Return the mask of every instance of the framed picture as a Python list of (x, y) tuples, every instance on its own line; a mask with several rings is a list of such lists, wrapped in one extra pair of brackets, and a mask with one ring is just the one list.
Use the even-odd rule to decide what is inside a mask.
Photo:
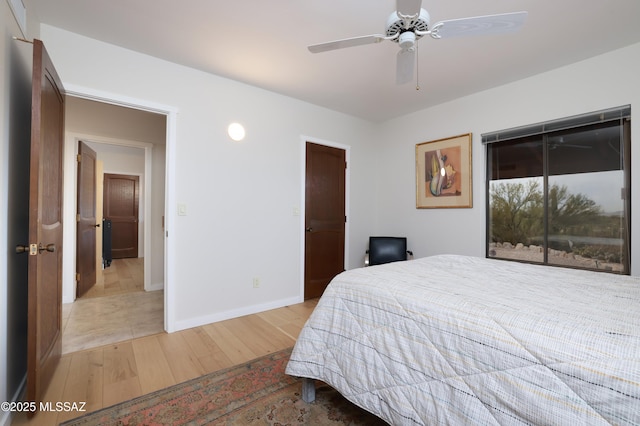
[(471, 146), (472, 134), (470, 133), (444, 139), (421, 143), (416, 145), (416, 208), (472, 208), (472, 177)]

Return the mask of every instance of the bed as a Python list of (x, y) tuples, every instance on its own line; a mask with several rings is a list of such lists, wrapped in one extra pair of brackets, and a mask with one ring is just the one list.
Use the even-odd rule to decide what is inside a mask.
[(442, 255), (346, 271), (331, 282), (299, 335), (286, 370), (289, 375), (305, 378), (303, 393), (306, 399), (313, 399), (313, 379), (327, 383), (352, 402), (393, 425), (609, 425), (640, 425), (640, 278), (456, 255)]

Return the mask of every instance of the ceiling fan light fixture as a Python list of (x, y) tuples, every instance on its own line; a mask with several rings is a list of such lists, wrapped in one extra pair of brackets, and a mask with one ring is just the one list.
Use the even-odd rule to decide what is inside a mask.
[[(432, 39), (437, 39), (488, 34), (502, 34), (515, 32), (523, 25), (527, 15), (527, 11), (492, 15), (488, 15), (440, 21), (431, 26), (429, 13), (421, 7), (423, 0), (396, 0), (396, 9), (387, 19), (385, 33), (354, 37), (307, 46), (310, 52), (317, 53), (345, 48), (378, 43), (388, 40), (399, 44), (400, 50), (396, 56), (396, 82), (399, 86), (412, 80), (415, 68), (417, 74), (418, 63), (417, 58), (418, 46), (417, 42), (423, 37), (429, 35)], [(416, 76), (416, 90), (420, 89)]]
[(414, 48), (415, 43), (416, 39), (416, 34), (411, 31), (407, 31), (402, 33), (401, 33), (398, 39), (399, 46), (404, 50), (410, 50)]

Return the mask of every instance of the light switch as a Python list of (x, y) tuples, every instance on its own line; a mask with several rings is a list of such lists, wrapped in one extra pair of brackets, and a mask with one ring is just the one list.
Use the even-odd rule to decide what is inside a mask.
[(178, 204), (178, 215), (181, 216), (186, 216), (187, 214), (187, 208), (186, 204)]

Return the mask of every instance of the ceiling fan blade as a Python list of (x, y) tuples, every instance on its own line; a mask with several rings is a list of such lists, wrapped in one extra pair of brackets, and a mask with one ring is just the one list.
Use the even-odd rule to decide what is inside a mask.
[(397, 13), (401, 19), (403, 15), (409, 17), (412, 16), (418, 16), (420, 13), (422, 0), (397, 0), (396, 6)]
[(396, 79), (396, 83), (400, 85), (408, 83), (412, 81), (414, 72), (416, 56), (414, 49), (403, 49), (398, 52), (397, 56)]
[(363, 36), (344, 39), (308, 46), (308, 50), (313, 53), (317, 53), (351, 47), (377, 43), (389, 38), (382, 35), (366, 35), (368, 36)]
[(517, 31), (523, 24), (529, 12), (524, 11), (522, 12), (509, 13), (448, 20), (439, 22), (432, 27), (432, 37), (437, 38), (450, 38), (454, 37), (491, 34), (503, 34)]

